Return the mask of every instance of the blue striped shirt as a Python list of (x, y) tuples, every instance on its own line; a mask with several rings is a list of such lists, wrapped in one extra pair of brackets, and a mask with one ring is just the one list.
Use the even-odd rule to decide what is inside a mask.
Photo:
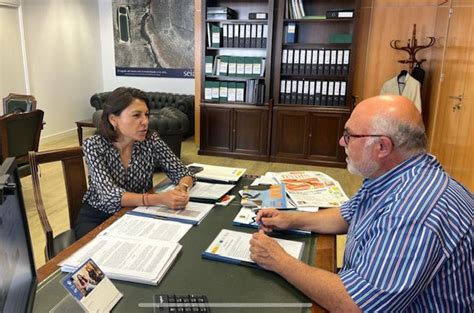
[(364, 181), (362, 187), (355, 196), (341, 207), (341, 214), (349, 224), (343, 267), (339, 275), (348, 293), (362, 311), (401, 312), (474, 312), (473, 238), (474, 200), (473, 194), (447, 175), (435, 157), (424, 153), (406, 161), (377, 179)]

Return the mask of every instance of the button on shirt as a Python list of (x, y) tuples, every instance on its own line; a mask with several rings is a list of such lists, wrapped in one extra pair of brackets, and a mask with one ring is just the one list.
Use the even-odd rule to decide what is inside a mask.
[(138, 141), (133, 144), (131, 159), (127, 169), (124, 168), (118, 149), (108, 140), (99, 135), (95, 135), (84, 141), (83, 149), (89, 172), (89, 186), (84, 196), (83, 200), (88, 202), (93, 207), (107, 213), (116, 213), (121, 207), (121, 199), (124, 192), (143, 193), (149, 191), (152, 187), (153, 172), (155, 164), (159, 164), (163, 170), (174, 184), (178, 184), (181, 178), (185, 176), (195, 177), (173, 153), (156, 132), (151, 132), (143, 142)]
[(474, 273), (473, 268), (473, 237), (474, 199), (473, 194), (447, 175), (433, 156), (423, 153), (406, 161), (382, 176), (374, 180), (366, 179), (358, 193), (341, 207), (341, 214), (349, 224), (343, 267), (339, 273), (341, 279), (350, 296), (362, 311), (401, 312), (472, 312), (473, 308)]

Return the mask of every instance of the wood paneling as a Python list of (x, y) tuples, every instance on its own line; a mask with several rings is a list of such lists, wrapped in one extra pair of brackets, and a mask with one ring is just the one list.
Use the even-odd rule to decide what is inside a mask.
[[(360, 12), (357, 39), (355, 43), (355, 70), (353, 84), (353, 94), (357, 99), (357, 103), (365, 98), (365, 87), (366, 83), (371, 84), (371, 80), (367, 80), (366, 66), (368, 57), (367, 53), (367, 49), (370, 37), (370, 30), (372, 15), (372, 6), (362, 6), (359, 12)], [(365, 2), (371, 2), (370, 0)]]
[(202, 23), (201, 18), (201, 0), (194, 0), (195, 7), (194, 22), (195, 58), (195, 67), (194, 71), (195, 77), (195, 94), (194, 92), (195, 100), (195, 144), (199, 147), (200, 133), (200, 109), (201, 89), (201, 72), (202, 60), (201, 49), (199, 48), (202, 37), (202, 31), (201, 27)]

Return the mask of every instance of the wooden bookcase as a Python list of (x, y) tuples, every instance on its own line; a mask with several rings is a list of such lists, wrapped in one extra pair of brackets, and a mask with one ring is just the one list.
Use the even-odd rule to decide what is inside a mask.
[[(353, 109), (352, 82), (354, 75), (356, 28), (359, 4), (359, 0), (301, 0), (308, 18), (295, 18), (289, 15), (288, 7), (299, 0), (233, 0), (210, 0), (201, 2), (201, 15), (202, 20), (200, 52), (202, 56), (201, 65), (201, 103), (200, 154), (229, 156), (240, 158), (331, 166), (345, 166), (345, 152), (337, 143), (343, 132), (344, 125)], [(215, 58), (224, 55), (265, 57), (265, 74), (258, 80), (265, 86), (265, 90), (262, 103), (235, 102), (206, 100), (206, 82), (239, 81), (245, 82), (247, 78), (205, 74), (206, 56)], [(265, 48), (231, 47), (213, 47), (208, 41), (208, 24), (221, 27), (221, 44), (224, 24), (251, 24), (255, 22), (268, 25), (267, 44)], [(330, 61), (335, 61), (319, 71), (317, 60), (292, 66), (292, 71), (288, 70), (288, 54), (290, 50), (296, 55), (323, 53), (323, 60), (329, 50)], [(332, 87), (337, 85), (339, 94), (343, 83), (345, 87), (345, 97), (334, 95), (327, 101), (331, 95), (326, 95), (324, 104), (314, 94), (311, 98), (308, 90), (309, 86), (316, 88), (318, 81)], [(229, 7), (237, 12), (237, 19), (225, 20), (206, 19), (207, 7)], [(354, 17), (345, 19), (320, 19), (329, 10), (354, 10)], [(294, 98), (285, 98), (286, 82), (293, 86), (295, 80), (297, 85), (305, 86), (306, 96), (299, 92)], [(269, 15), (267, 20), (248, 20), (249, 12), (265, 12)], [(295, 42), (287, 43), (287, 28), (292, 25), (296, 27)], [(344, 56), (344, 50), (348, 55), (347, 64), (340, 64), (339, 59), (333, 59), (333, 52), (335, 57)], [(338, 41), (344, 41), (347, 43), (334, 43)]]

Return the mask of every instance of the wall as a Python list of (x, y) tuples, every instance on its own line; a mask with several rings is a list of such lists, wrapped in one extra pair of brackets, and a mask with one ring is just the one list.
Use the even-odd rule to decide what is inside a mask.
[(64, 132), (75, 128), (74, 121), (87, 118), (92, 115), (93, 109), (89, 104), (90, 94), (102, 89), (101, 61), (100, 54), (99, 20), (99, 13), (97, 0), (84, 0), (80, 1), (66, 0), (23, 0), (22, 5), (26, 52), (28, 63), (31, 94), (35, 96), (38, 102), (37, 107), (45, 112), (45, 120), (46, 124), (43, 130), (42, 137)]
[(129, 86), (138, 88), (147, 91), (160, 91), (189, 94), (194, 94), (194, 79), (168, 78), (137, 77), (115, 76), (114, 42), (113, 39), (113, 22), (112, 20), (115, 16), (112, 11), (112, 0), (97, 0), (99, 4), (100, 14), (100, 27), (102, 54), (103, 87), (103, 91), (112, 90), (120, 86)]

